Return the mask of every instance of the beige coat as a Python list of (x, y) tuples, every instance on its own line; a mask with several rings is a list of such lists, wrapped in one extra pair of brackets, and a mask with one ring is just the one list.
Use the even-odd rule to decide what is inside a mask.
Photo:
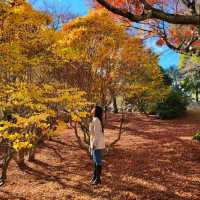
[(104, 135), (102, 131), (101, 121), (96, 117), (93, 117), (92, 123), (91, 121), (89, 128), (90, 134), (90, 148), (93, 149), (104, 149), (105, 147), (105, 140)]

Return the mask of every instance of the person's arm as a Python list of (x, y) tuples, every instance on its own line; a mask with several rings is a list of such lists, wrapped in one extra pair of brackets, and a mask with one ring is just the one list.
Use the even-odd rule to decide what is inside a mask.
[(91, 153), (93, 148), (93, 144), (94, 130), (94, 122), (93, 119), (91, 123), (90, 121), (89, 127), (90, 141), (89, 150)]
[(94, 121), (90, 122), (89, 126), (89, 130), (90, 136), (93, 134), (94, 130), (94, 127), (93, 122)]
[(96, 148), (98, 142), (100, 138), (100, 135), (102, 130), (101, 125), (97, 119), (95, 120), (94, 121), (93, 127), (94, 129), (94, 138), (93, 147), (95, 150), (95, 146)]

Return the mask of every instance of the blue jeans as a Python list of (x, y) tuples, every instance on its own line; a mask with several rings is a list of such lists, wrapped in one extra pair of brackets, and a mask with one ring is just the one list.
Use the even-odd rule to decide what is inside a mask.
[(102, 165), (102, 150), (100, 149), (95, 149), (97, 150), (92, 150), (92, 154), (93, 162), (97, 165)]

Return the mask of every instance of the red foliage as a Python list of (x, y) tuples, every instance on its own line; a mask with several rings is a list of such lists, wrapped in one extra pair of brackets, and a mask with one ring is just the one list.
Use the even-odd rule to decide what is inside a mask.
[(166, 43), (165, 42), (163, 38), (159, 38), (156, 43), (158, 46), (162, 46)]
[(200, 40), (196, 41), (193, 43), (193, 46), (200, 46)]
[[(183, 26), (171, 25), (167, 26), (166, 24), (165, 30), (166, 29), (165, 33), (167, 34), (166, 37), (169, 42), (170, 43), (175, 46), (179, 46), (182, 41), (190, 41), (191, 37), (195, 36), (197, 31), (196, 27), (191, 25)], [(147, 0), (148, 3), (154, 6), (154, 8), (157, 8), (168, 13), (169, 11), (174, 14), (180, 13), (183, 14), (187, 12), (186, 8), (184, 4), (178, 3), (178, 0)], [(127, 10), (136, 15), (140, 15), (147, 11), (148, 10), (144, 10), (144, 6), (141, 0), (107, 0), (107, 2), (123, 10)], [(149, 37), (162, 35), (164, 34), (159, 20), (152, 19), (150, 20), (145, 21), (144, 30), (148, 29), (150, 30), (147, 34), (145, 33), (144, 35), (148, 35)], [(94, 8), (101, 8), (101, 5), (95, 0), (91, 0), (93, 3)], [(157, 45), (161, 46), (165, 44), (164, 40), (162, 39), (158, 39), (157, 44)], [(115, 18), (122, 19), (122, 17), (117, 16), (119, 15), (114, 15)], [(199, 46), (199, 42), (195, 42), (194, 44)], [(142, 32), (140, 31), (139, 35)], [(143, 23), (142, 26), (143, 28)]]

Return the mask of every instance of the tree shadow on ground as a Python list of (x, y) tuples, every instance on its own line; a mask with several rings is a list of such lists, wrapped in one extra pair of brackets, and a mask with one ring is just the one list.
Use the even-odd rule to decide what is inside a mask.
[[(190, 178), (190, 174), (195, 175), (196, 172), (192, 169), (192, 166), (188, 166), (186, 163), (182, 162), (175, 161), (174, 158), (169, 157), (163, 158), (162, 155), (155, 157), (155, 156), (159, 150), (152, 151), (154, 149), (148, 150), (148, 147), (146, 150), (136, 151), (131, 152), (128, 150), (119, 149), (115, 149), (115, 153), (119, 156), (114, 156), (110, 157), (108, 163), (111, 163), (107, 166), (105, 166), (104, 177), (106, 187), (111, 187), (114, 195), (118, 195), (118, 190), (122, 193), (128, 192), (134, 194), (142, 199), (147, 199), (176, 200), (190, 200), (193, 192), (192, 190), (198, 190), (199, 186), (199, 178), (197, 182), (195, 179)], [(198, 196), (193, 196), (193, 199), (198, 199)], [(196, 174), (197, 176), (200, 174)]]
[[(112, 200), (192, 200), (199, 200), (200, 177), (199, 168), (199, 160), (197, 155), (200, 155), (200, 146), (196, 143), (190, 140), (183, 139), (180, 137), (191, 137), (192, 123), (181, 120), (179, 123), (175, 120), (172, 125), (170, 120), (162, 123), (156, 119), (148, 119), (142, 120), (142, 116), (138, 115), (129, 115), (131, 123), (128, 123), (127, 130), (119, 144), (113, 149), (112, 153), (107, 155), (104, 159), (102, 182), (101, 186), (94, 187), (89, 184), (89, 180), (92, 173), (92, 163), (84, 152), (80, 150), (76, 143), (72, 133), (68, 135), (64, 134), (56, 137), (55, 141), (48, 141), (45, 145), (40, 147), (37, 156), (37, 160), (33, 163), (28, 163), (26, 167), (20, 175), (25, 178), (29, 175), (27, 179), (33, 179), (38, 187), (52, 182), (58, 185), (66, 194), (66, 199), (75, 199), (79, 200), (82, 196), (89, 199)], [(2, 193), (8, 191), (2, 190), (0, 194), (0, 198), (15, 200), (15, 194), (11, 192), (5, 196), (10, 196), (10, 198), (4, 197)], [(76, 199), (73, 193), (67, 194), (69, 190), (79, 195)], [(117, 123), (120, 121), (112, 119)], [(163, 126), (158, 130), (156, 129), (160, 126)], [(55, 196), (58, 192), (54, 191)], [(23, 194), (20, 193), (23, 200)], [(106, 131), (110, 131), (108, 128)]]
[(27, 199), (23, 197), (18, 194), (14, 194), (10, 192), (5, 191), (1, 191), (3, 194), (3, 196), (0, 195), (0, 199), (3, 200), (25, 200)]
[[(128, 149), (116, 148), (111, 155), (106, 156), (103, 173), (103, 186), (97, 188), (90, 186), (88, 182), (91, 168), (89, 159), (85, 158), (82, 162), (82, 165), (86, 166), (81, 169), (80, 165), (80, 161), (77, 160), (76, 166), (66, 162), (64, 167), (61, 163), (61, 165), (57, 166), (52, 166), (41, 161), (36, 161), (35, 164), (40, 165), (43, 169), (47, 171), (52, 178), (48, 178), (40, 172), (39, 179), (45, 178), (48, 181), (55, 181), (64, 186), (72, 189), (78, 192), (84, 193), (94, 198), (98, 196), (102, 199), (134, 199), (141, 198), (139, 199), (172, 200), (190, 200), (192, 192), (186, 190), (188, 186), (198, 189), (199, 183), (187, 177), (193, 172), (192, 166), (188, 166), (185, 162), (186, 160), (180, 157), (176, 157), (176, 152), (167, 152), (161, 147), (152, 146), (151, 149), (147, 144), (145, 147), (131, 151)], [(66, 180), (66, 184), (57, 181), (63, 178), (59, 177), (63, 174), (72, 174), (81, 176), (80, 177), (76, 184), (70, 185)], [(74, 168), (71, 172), (66, 169), (72, 167)], [(34, 173), (37, 171), (28, 169)], [(176, 186), (178, 180), (179, 187)], [(188, 143), (183, 143), (182, 145), (186, 145)], [(59, 174), (55, 173), (57, 172), (62, 172)], [(194, 195), (193, 199), (197, 199)], [(195, 163), (192, 159), (191, 162)], [(51, 173), (52, 173), (57, 175), (52, 175)], [(189, 150), (187, 153), (190, 154)], [(36, 173), (37, 177), (38, 173)]]

